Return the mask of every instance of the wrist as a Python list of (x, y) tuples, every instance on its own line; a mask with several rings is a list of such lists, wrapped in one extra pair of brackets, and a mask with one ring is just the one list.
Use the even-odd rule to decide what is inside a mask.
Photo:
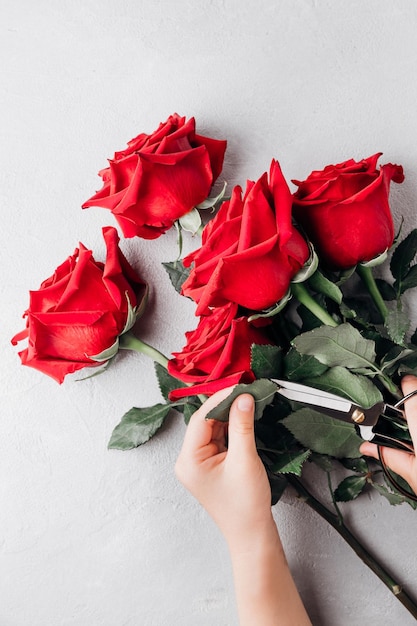
[(256, 556), (271, 552), (281, 551), (283, 555), (282, 545), (276, 525), (271, 512), (269, 517), (250, 528), (244, 529), (226, 536), (227, 543), (232, 560), (238, 559), (241, 557), (245, 558), (250, 555)]

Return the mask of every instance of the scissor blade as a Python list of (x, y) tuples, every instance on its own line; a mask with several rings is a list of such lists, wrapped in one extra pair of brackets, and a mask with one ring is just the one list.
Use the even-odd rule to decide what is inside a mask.
[(354, 406), (352, 402), (336, 395), (295, 382), (272, 379), (272, 382), (276, 383), (278, 388), (277, 392), (288, 399), (299, 402), (303, 404), (308, 404), (314, 406), (319, 410), (323, 408), (328, 408), (336, 412), (340, 412), (343, 414), (349, 414)]

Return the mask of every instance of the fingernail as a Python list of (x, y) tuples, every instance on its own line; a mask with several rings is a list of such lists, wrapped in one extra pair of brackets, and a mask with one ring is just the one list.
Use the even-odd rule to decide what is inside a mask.
[(237, 404), (238, 409), (244, 412), (248, 412), (252, 410), (253, 408), (254, 401), (252, 396), (248, 394), (246, 394), (238, 397)]

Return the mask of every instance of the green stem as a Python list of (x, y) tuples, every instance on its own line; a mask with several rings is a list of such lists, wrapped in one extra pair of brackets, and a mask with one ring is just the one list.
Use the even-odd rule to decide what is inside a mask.
[[(129, 331), (119, 336), (119, 349), (132, 350), (147, 355), (167, 370), (168, 361), (169, 361), (167, 357), (155, 348), (139, 339), (130, 331)], [(201, 394), (196, 395), (200, 400), (202, 404), (207, 400), (207, 396)], [(179, 380), (180, 383), (188, 386), (192, 386), (191, 384), (183, 382)]]
[(384, 322), (385, 323), (388, 313), (388, 309), (383, 299), (379, 290), (372, 272), (372, 268), (358, 263), (356, 270), (359, 275), (366, 286), (377, 308), (381, 315)]
[(133, 333), (129, 331), (121, 335), (119, 339), (119, 349), (133, 350), (144, 354), (150, 357), (166, 369), (168, 364), (168, 358), (156, 349), (153, 347), (137, 338)]
[(399, 583), (386, 571), (355, 537), (344, 524), (339, 517), (330, 511), (310, 493), (296, 476), (287, 475), (287, 479), (302, 500), (315, 511), (334, 528), (339, 535), (343, 538), (359, 557), (378, 577), (411, 614), (415, 618), (417, 618), (417, 605), (403, 589)]
[(335, 327), (339, 325), (338, 324), (323, 307), (320, 306), (317, 302), (311, 295), (303, 283), (292, 283), (291, 288), (292, 294), (296, 297), (298, 301), (311, 311), (323, 324)]

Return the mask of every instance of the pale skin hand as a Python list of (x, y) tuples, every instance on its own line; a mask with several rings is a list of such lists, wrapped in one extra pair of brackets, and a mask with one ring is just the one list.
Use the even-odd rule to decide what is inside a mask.
[[(417, 460), (415, 455), (385, 447), (383, 449), (383, 458), (388, 467), (403, 477), (417, 494)], [(414, 448), (417, 449), (417, 396), (414, 396), (405, 402), (405, 413)], [(417, 377), (409, 375), (403, 378), (402, 383), (402, 389), (404, 396), (417, 388)], [(369, 442), (364, 442), (360, 448), (360, 452), (365, 455), (378, 458), (377, 446)]]
[[(251, 395), (243, 394), (236, 399), (231, 407), (228, 426), (218, 421), (204, 419), (208, 412), (230, 393), (231, 389), (225, 389), (212, 396), (192, 417), (188, 426), (183, 446), (175, 467), (177, 477), (202, 505), (217, 524), (227, 541), (232, 561), (237, 602), (241, 626), (306, 626), (311, 625), (291, 575), (271, 510), (271, 492), (266, 472), (256, 450), (254, 431), (254, 402)], [(228, 444), (226, 448), (226, 433), (228, 433)]]

